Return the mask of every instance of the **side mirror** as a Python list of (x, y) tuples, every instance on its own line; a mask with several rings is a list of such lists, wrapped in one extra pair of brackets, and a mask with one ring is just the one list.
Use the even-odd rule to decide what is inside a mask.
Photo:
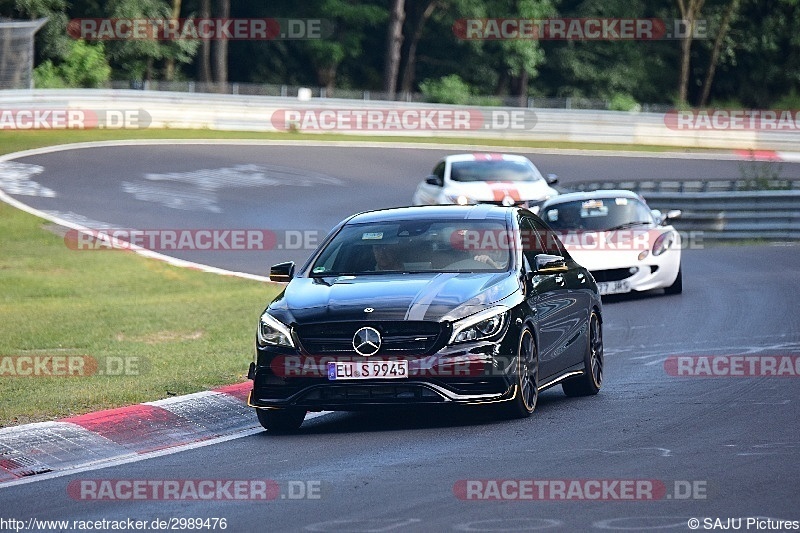
[(539, 254), (535, 258), (535, 263), (536, 273), (547, 273), (567, 270), (566, 261), (564, 257), (559, 255)]
[(682, 211), (680, 210), (671, 210), (666, 213), (666, 214), (661, 224), (665, 224), (672, 220), (679, 219), (682, 215)]
[(269, 277), (271, 281), (285, 283), (290, 282), (294, 274), (295, 266), (296, 264), (292, 261), (274, 265), (271, 267)]
[(438, 177), (435, 175), (430, 175), (425, 179), (425, 183), (436, 186), (443, 186), (442, 180)]
[(555, 174), (550, 173), (552, 174), (547, 174), (546, 178), (546, 182), (550, 185), (555, 185), (558, 181), (558, 176)]

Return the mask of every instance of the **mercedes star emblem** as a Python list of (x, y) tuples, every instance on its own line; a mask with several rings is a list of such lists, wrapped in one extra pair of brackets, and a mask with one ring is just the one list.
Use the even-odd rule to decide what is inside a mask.
[(355, 332), (353, 339), (353, 347), (358, 354), (364, 356), (370, 356), (376, 354), (379, 350), (381, 346), (381, 337), (379, 332), (375, 329), (371, 327), (363, 327)]

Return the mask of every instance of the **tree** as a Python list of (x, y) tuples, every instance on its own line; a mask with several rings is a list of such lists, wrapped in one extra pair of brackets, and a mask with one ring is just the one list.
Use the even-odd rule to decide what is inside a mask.
[(34, 87), (39, 88), (60, 88), (64, 87), (77, 88), (94, 88), (101, 87), (110, 79), (111, 69), (106, 59), (103, 43), (89, 44), (81, 40), (69, 43), (69, 51), (65, 59), (57, 67), (52, 60), (47, 60), (38, 66), (34, 71)]
[(716, 69), (723, 43), (727, 35), (732, 20), (739, 6), (739, 0), (730, 0), (725, 10), (719, 30), (716, 36), (703, 86), (702, 92), (699, 103), (700, 108), (706, 106), (709, 96)]
[(388, 13), (382, 6), (367, 4), (354, 4), (344, 0), (322, 0), (318, 5), (307, 4), (303, 7), (317, 13), (317, 17), (331, 20), (334, 26), (333, 35), (326, 38), (303, 41), (303, 45), (317, 75), (318, 82), (330, 92), (336, 85), (337, 74), (340, 64), (347, 59), (357, 60), (363, 53), (362, 43), (365, 38), (365, 34), (388, 17)]
[[(217, 40), (214, 41), (213, 51), (214, 57), (214, 81), (220, 85), (220, 91), (228, 81), (228, 40), (222, 36), (218, 36)], [(217, 17), (224, 19), (230, 18), (230, 0), (217, 0)]]
[[(119, 72), (131, 79), (153, 80), (161, 77), (160, 62), (171, 59), (178, 63), (187, 63), (191, 61), (197, 49), (197, 42), (193, 40), (175, 40), (166, 42), (155, 39), (126, 39), (122, 40), (109, 41), (107, 48), (109, 58)], [(112, 18), (129, 19), (153, 19), (162, 20), (172, 18), (172, 8), (162, 0), (111, 0), (107, 6), (107, 15)]]
[(697, 20), (703, 7), (705, 0), (676, 0), (678, 5), (681, 17), (684, 22), (688, 27), (681, 39), (681, 58), (679, 74), (678, 93), (678, 104), (682, 105), (687, 103), (688, 88), (690, 73), (691, 49), (696, 27)]
[(415, 12), (409, 27), (410, 38), (407, 45), (403, 70), (401, 81), (401, 92), (406, 94), (411, 92), (415, 77), (415, 70), (418, 45), (423, 33), (424, 27), (439, 3), (435, 0), (427, 0), (414, 3)]
[[(173, 81), (175, 74), (175, 57), (172, 55), (168, 55), (166, 59), (165, 78), (168, 81)], [(181, 0), (172, 0), (172, 5), (171, 20), (176, 20), (180, 18), (181, 4)]]
[[(203, 39), (200, 44), (200, 60), (198, 77), (200, 82), (212, 82), (211, 61), (211, 45), (210, 41)], [(201, 0), (200, 7), (200, 17), (203, 19), (208, 19), (211, 15), (210, 0)]]
[(387, 33), (387, 41), (384, 74), (384, 90), (387, 94), (387, 99), (394, 99), (396, 91), (399, 71), (403, 38), (403, 26), (405, 18), (404, 0), (393, 0)]
[(72, 39), (68, 36), (67, 29), (68, 17), (66, 13), (67, 5), (66, 0), (14, 0), (0, 3), (0, 13), (6, 13), (11, 17), (16, 17), (32, 19), (47, 18), (47, 23), (36, 33), (36, 54), (41, 59), (50, 59), (58, 61), (66, 57), (70, 52)]

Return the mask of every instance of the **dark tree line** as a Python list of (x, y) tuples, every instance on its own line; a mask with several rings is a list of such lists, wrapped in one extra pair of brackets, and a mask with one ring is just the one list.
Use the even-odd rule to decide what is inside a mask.
[[(392, 97), (422, 90), (440, 100), (473, 95), (504, 97), (581, 97), (617, 101), (623, 109), (638, 102), (671, 103), (679, 105), (743, 105), (753, 107), (800, 107), (800, 0), (304, 0), (239, 0), (0, 0), (0, 16), (19, 18), (49, 17), (49, 22), (37, 37), (37, 63), (54, 76), (70, 77), (63, 84), (88, 84), (97, 78), (73, 73), (88, 61), (75, 59), (75, 54), (92, 54), (93, 63), (108, 63), (111, 80), (184, 80), (320, 86), (335, 94), (336, 89), (355, 89), (382, 92)], [(65, 32), (68, 20), (83, 17), (176, 18), (204, 17), (325, 19), (332, 31), (320, 40), (109, 41), (80, 48)], [(602, 17), (682, 19), (690, 31), (680, 39), (599, 41), (514, 39), (508, 40), (462, 40), (453, 30), (457, 20), (486, 17), (542, 18), (551, 17)]]

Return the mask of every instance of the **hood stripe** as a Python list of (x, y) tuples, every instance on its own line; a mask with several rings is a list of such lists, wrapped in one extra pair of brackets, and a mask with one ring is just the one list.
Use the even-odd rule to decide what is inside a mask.
[(450, 280), (457, 276), (459, 273), (440, 273), (430, 280), (415, 296), (405, 315), (405, 320), (424, 320), (427, 311), (433, 301), (437, 296), (442, 287)]

